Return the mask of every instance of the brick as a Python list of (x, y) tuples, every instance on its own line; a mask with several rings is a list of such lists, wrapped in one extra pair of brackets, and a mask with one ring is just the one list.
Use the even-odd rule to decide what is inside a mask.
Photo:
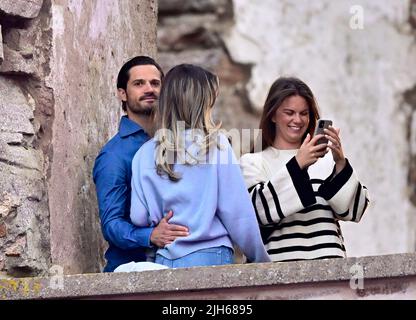
[(0, 223), (0, 238), (2, 238), (6, 237), (7, 233), (7, 229), (5, 223)]
[(16, 240), (14, 244), (13, 244), (8, 248), (6, 250), (5, 255), (11, 257), (19, 257), (23, 252), (26, 243), (26, 239), (23, 235)]
[(35, 18), (39, 13), (43, 4), (43, 0), (29, 0), (31, 1), (23, 0), (0, 0), (0, 13), (12, 16), (24, 18)]

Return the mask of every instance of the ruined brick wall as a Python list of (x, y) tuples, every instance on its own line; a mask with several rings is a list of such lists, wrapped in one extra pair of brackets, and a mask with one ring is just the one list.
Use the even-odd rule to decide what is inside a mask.
[(91, 173), (95, 158), (103, 144), (116, 132), (122, 107), (116, 97), (115, 80), (120, 67), (130, 57), (140, 54), (156, 55), (156, 41), (157, 0), (136, 1), (124, 0), (34, 0), (30, 1), (2, 0), (0, 4), (0, 226), (0, 272), (16, 276), (23, 276), (45, 274), (52, 265), (59, 265), (66, 274), (96, 272), (102, 270), (105, 245), (100, 228), (94, 186)]

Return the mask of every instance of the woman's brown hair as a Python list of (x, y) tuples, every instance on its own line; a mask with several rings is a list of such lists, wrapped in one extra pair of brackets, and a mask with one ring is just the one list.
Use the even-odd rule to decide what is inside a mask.
[(260, 126), (262, 139), (262, 151), (268, 147), (273, 145), (276, 133), (275, 123), (272, 122), (272, 118), (276, 111), (282, 104), (285, 99), (292, 96), (302, 96), (306, 101), (309, 108), (309, 125), (307, 130), (302, 138), (302, 143), (308, 133), (313, 134), (316, 126), (316, 122), (320, 117), (317, 104), (313, 94), (311, 90), (304, 82), (297, 78), (291, 77), (280, 77), (272, 85), (267, 96), (264, 106), (260, 122)]

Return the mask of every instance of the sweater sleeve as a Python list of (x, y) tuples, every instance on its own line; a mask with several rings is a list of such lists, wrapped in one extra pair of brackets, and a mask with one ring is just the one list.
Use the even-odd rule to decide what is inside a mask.
[(275, 173), (273, 177), (269, 180), (262, 174), (262, 155), (261, 154), (247, 154), (241, 157), (240, 164), (247, 187), (260, 225), (265, 226), (279, 223), (282, 219), (303, 209), (315, 203), (316, 199), (314, 193), (307, 170), (301, 170), (294, 156), (288, 163)]
[(236, 158), (231, 147), (224, 137), (221, 142), (222, 145), (227, 147), (217, 153), (221, 154), (221, 160), (217, 166), (218, 188), (218, 200), (217, 215), (227, 230), (231, 239), (242, 251), (247, 258), (253, 262), (270, 262), (270, 259), (263, 244), (255, 214), (254, 210), (252, 205)]
[(367, 188), (360, 183), (355, 173), (348, 160), (347, 160), (346, 165), (342, 171), (335, 175), (335, 165), (331, 174), (319, 188), (318, 193), (328, 202), (337, 218), (344, 221), (348, 221), (359, 222), (368, 206), (370, 200)]

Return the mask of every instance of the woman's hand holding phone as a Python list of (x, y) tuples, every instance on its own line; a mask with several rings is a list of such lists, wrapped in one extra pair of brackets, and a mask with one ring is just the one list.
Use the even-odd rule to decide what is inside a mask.
[(319, 158), (324, 156), (329, 150), (331, 150), (336, 167), (336, 175), (345, 167), (346, 162), (339, 135), (340, 129), (332, 127), (332, 120), (325, 120), (319, 119), (313, 138), (308, 134), (297, 153), (296, 158), (301, 169), (304, 169), (315, 163)]
[(341, 140), (339, 136), (340, 129), (330, 126), (326, 129), (324, 129), (325, 136), (329, 141), (328, 148), (331, 149), (332, 155), (333, 155), (333, 159), (336, 164), (336, 172), (337, 174), (345, 167), (346, 161), (342, 147)]
[(296, 155), (295, 156), (300, 168), (303, 170), (316, 162), (319, 158), (324, 156), (328, 152), (326, 143), (316, 144), (319, 139), (325, 138), (325, 135), (321, 134), (315, 135), (312, 139), (309, 133), (308, 133)]

